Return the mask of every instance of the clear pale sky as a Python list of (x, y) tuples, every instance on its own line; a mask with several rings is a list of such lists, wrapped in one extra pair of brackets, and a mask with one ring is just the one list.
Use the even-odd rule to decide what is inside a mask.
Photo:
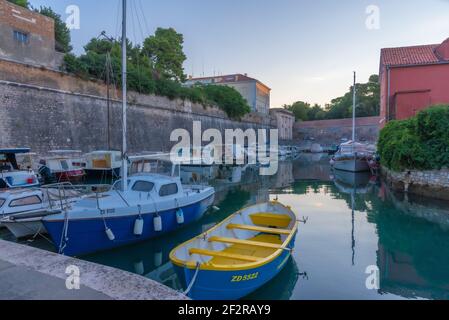
[[(358, 71), (359, 81), (366, 81), (371, 74), (377, 74), (379, 69), (380, 49), (384, 47), (439, 43), (449, 37), (449, 0), (243, 0), (129, 0), (129, 38), (134, 42), (141, 42), (143, 34), (152, 33), (158, 27), (172, 27), (185, 36), (185, 51), (188, 58), (185, 64), (185, 72), (195, 76), (236, 73), (245, 73), (260, 80), (272, 88), (272, 107), (278, 107), (299, 100), (323, 104), (328, 103), (331, 99), (344, 94), (352, 82), (352, 71)], [(104, 30), (111, 36), (118, 36), (120, 32), (118, 14), (121, 0), (29, 0), (34, 7), (49, 6), (66, 18), (66, 7), (70, 5), (80, 6), (81, 29), (72, 31), (72, 40), (75, 53), (82, 53), (84, 44)], [(366, 10), (369, 5), (376, 5), (380, 10), (380, 30), (369, 30), (365, 23), (368, 17)]]

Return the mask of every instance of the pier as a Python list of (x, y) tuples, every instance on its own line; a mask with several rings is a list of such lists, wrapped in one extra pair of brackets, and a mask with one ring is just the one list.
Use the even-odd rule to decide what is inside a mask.
[[(0, 300), (188, 300), (185, 295), (147, 278), (134, 274), (113, 268), (56, 254), (27, 246), (0, 240), (0, 288)], [(80, 289), (67, 289), (66, 282), (70, 274), (66, 274), (67, 268), (72, 266), (79, 269)]]

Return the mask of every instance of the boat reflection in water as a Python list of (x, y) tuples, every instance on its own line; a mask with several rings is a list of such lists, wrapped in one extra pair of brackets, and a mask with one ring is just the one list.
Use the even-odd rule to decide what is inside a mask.
[(284, 268), (279, 275), (272, 280), (261, 288), (256, 291), (250, 295), (244, 298), (244, 300), (272, 300), (274, 296), (277, 300), (290, 300), (293, 295), (295, 289), (297, 289), (297, 284), (300, 277), (305, 277), (307, 273), (300, 273), (297, 264), (294, 259), (290, 258)]
[(334, 182), (339, 191), (343, 193), (352, 195), (359, 194), (366, 194), (372, 191), (377, 179), (376, 177), (369, 172), (356, 173), (344, 171), (334, 170), (333, 172)]
[(351, 239), (352, 261), (352, 265), (355, 265), (356, 244), (355, 231), (355, 213), (356, 209), (355, 206), (356, 196), (361, 194), (365, 195), (372, 191), (378, 177), (373, 176), (368, 172), (353, 172), (337, 170), (333, 170), (333, 177), (335, 185), (339, 191), (343, 194), (350, 194), (351, 198)]

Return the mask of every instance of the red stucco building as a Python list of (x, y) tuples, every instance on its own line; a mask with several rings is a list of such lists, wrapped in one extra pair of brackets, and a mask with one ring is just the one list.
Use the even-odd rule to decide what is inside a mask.
[(392, 48), (386, 48), (381, 50), (380, 74), (381, 88), (381, 115), (382, 127), (387, 121), (406, 119), (413, 116), (419, 111), (432, 105), (445, 103), (449, 105), (449, 38), (441, 44), (408, 47)]

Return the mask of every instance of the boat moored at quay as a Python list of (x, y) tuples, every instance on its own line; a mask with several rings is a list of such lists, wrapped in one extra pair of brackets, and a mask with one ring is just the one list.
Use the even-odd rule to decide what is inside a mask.
[(19, 164), (18, 157), (21, 156), (31, 155), (29, 148), (12, 148), (10, 149), (0, 149), (0, 189), (6, 189), (29, 188), (38, 187), (40, 184), (38, 177), (32, 168), (32, 163), (27, 163), (25, 167)]
[(71, 256), (78, 256), (109, 249), (150, 239), (176, 230), (201, 218), (206, 211), (212, 206), (214, 199), (214, 191), (213, 187), (195, 186), (186, 187), (182, 185), (178, 177), (170, 177), (154, 174), (137, 174), (128, 178), (129, 189), (125, 191), (120, 189), (121, 181), (117, 181), (112, 187), (110, 191), (95, 194), (76, 202), (70, 209), (58, 214), (46, 216), (42, 221), (59, 253)]
[(299, 223), (295, 214), (291, 209), (275, 201), (251, 206), (234, 214), (207, 232), (175, 248), (170, 254), (170, 258), (181, 281), (189, 297), (198, 300), (234, 300), (242, 298), (257, 290), (276, 276), (283, 269), (291, 255)]

